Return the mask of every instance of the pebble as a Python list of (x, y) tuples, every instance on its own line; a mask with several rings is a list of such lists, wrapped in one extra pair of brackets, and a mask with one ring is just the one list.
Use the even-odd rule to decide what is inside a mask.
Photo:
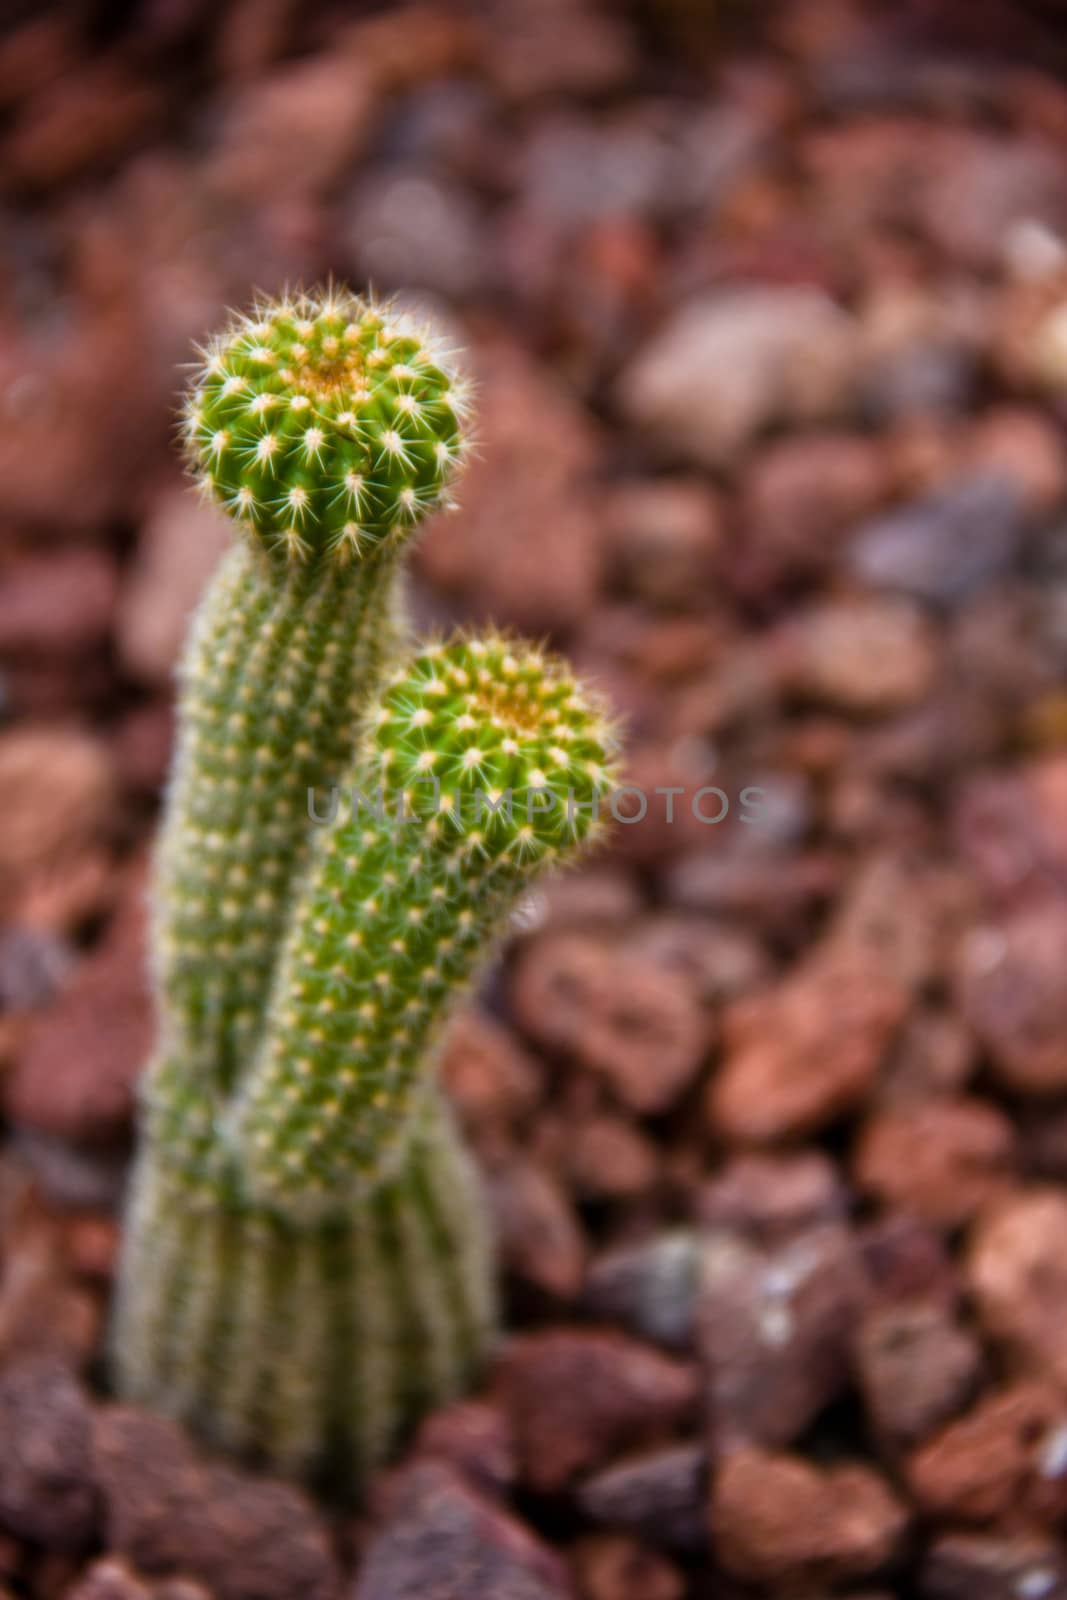
[(115, 778), (109, 753), (103, 742), (89, 734), (69, 729), (25, 725), (0, 734), (0, 810), (5, 822), (0, 838), (0, 906), (12, 921), (22, 919), (57, 933), (69, 932), (100, 906), (107, 877), (99, 872), (104, 846), (114, 833), (117, 809)]
[(119, 581), (112, 557), (98, 549), (88, 547), (53, 551), (46, 555), (23, 555), (5, 573), (0, 584), (0, 651), (7, 655), (20, 654), (77, 657), (103, 646), (112, 628)]
[(1064, 954), (1067, 949), (1067, 902), (1051, 896), (1038, 903), (1021, 907), (996, 921), (973, 928), (963, 942), (959, 953), (958, 986), (960, 1009), (989, 1054), (991, 1065), (999, 1081), (1010, 1091), (1027, 1095), (1052, 1095), (1067, 1090), (1067, 987), (1064, 983)]
[(624, 1450), (654, 1441), (683, 1424), (697, 1421), (699, 1388), (695, 1370), (617, 1332), (558, 1327), (546, 1332), (517, 1335), (508, 1342), (500, 1359), (497, 1376), (503, 1405), (514, 1429), (523, 1483), (541, 1494), (560, 1491), (577, 1475), (598, 1467)]
[(887, 1566), (898, 1552), (908, 1525), (908, 1514), (879, 1475), (863, 1465), (840, 1465), (822, 1469), (794, 1455), (772, 1453), (752, 1448), (731, 1453), (715, 1475), (711, 1500), (712, 1535), (718, 1559), (732, 1576), (776, 1590), (823, 1583), (833, 1585), (870, 1576)]
[(1056, 1188), (1036, 1188), (1014, 1192), (980, 1218), (971, 1240), (966, 1266), (967, 1282), (984, 1332), (1019, 1370), (1067, 1385), (1067, 1198)]
[(622, 1535), (591, 1535), (577, 1541), (570, 1553), (580, 1600), (681, 1600), (685, 1591), (684, 1578), (677, 1568), (660, 1553)]
[(1015, 1173), (1017, 1154), (1016, 1134), (1009, 1119), (990, 1102), (971, 1097), (950, 1096), (879, 1110), (863, 1127), (856, 1149), (852, 1169), (857, 1187), (887, 1208), (908, 1210), (939, 1228), (954, 1229), (1006, 1193)]
[(28, 1357), (7, 1367), (0, 1377), (0, 1430), (6, 1443), (0, 1461), (0, 1522), (10, 1531), (52, 1552), (80, 1553), (99, 1536), (98, 1506), (92, 1467), (92, 1415), (88, 1398), (76, 1380), (61, 1365)]
[(946, 1533), (935, 1539), (924, 1558), (919, 1575), (919, 1600), (1067, 1600), (1067, 1557), (1059, 1540), (1045, 1539), (1025, 1531), (1020, 1533)]
[(580, 1290), (585, 1272), (588, 1245), (569, 1195), (553, 1174), (539, 1163), (504, 1152), (488, 1173), (487, 1196), (493, 1218), (501, 1262), (504, 1269), (521, 1283), (556, 1301), (572, 1301)]
[(416, 565), (443, 597), (462, 601), (467, 612), (534, 633), (573, 625), (592, 611), (602, 573), (603, 549), (592, 484), (599, 446), (586, 414), (552, 376), (516, 345), (500, 342), (483, 356), (479, 375), (479, 451), (464, 475), (459, 511), (434, 518), (416, 553)]
[(217, 1600), (290, 1600), (297, 1593), (309, 1600), (337, 1600), (340, 1582), (325, 1523), (299, 1489), (202, 1458), (176, 1424), (129, 1407), (109, 1405), (97, 1411), (93, 1431), (94, 1477), (100, 1491), (112, 1551), (144, 1573), (161, 1576), (184, 1574), (202, 1582)]
[(984, 1369), (981, 1347), (975, 1337), (959, 1323), (948, 1307), (938, 1300), (916, 1299), (871, 1308), (857, 1328), (854, 1351), (855, 1369), (866, 1412), (878, 1436), (894, 1447), (915, 1444), (963, 1408), (977, 1389)]
[(651, 432), (669, 456), (707, 466), (726, 465), (771, 422), (810, 421), (833, 414), (844, 405), (855, 376), (856, 334), (851, 317), (819, 291), (803, 287), (747, 286), (720, 290), (684, 304), (621, 374), (618, 399), (629, 423)]
[(390, 1510), (366, 1547), (354, 1589), (353, 1600), (458, 1600), (459, 1596), (485, 1595), (500, 1600), (566, 1600), (571, 1592), (561, 1560), (516, 1518), (480, 1495), (445, 1465), (426, 1461), (412, 1468), (392, 1494)]
[(871, 964), (852, 965), (819, 957), (810, 958), (775, 987), (733, 1003), (723, 1016), (723, 1060), (709, 1088), (708, 1109), (712, 1127), (732, 1142), (764, 1144), (817, 1131), (857, 1108), (870, 1093), (888, 1046), (904, 1018), (907, 1002), (904, 990), (890, 977)]
[(857, 578), (874, 589), (892, 591), (944, 606), (955, 606), (982, 587), (1004, 576), (1016, 559), (1024, 529), (1022, 490), (1004, 474), (990, 470), (965, 476), (938, 489), (934, 494), (898, 509), (857, 530), (849, 546), (848, 568)]
[(234, 542), (233, 525), (218, 508), (198, 498), (189, 487), (174, 484), (155, 495), (151, 512), (140, 530), (133, 560), (123, 587), (116, 628), (117, 647), (123, 666), (137, 681), (156, 687), (169, 687), (192, 614), (222, 556)]
[(706, 1383), (710, 1433), (716, 1452), (723, 1453), (741, 1444), (786, 1445), (797, 1439), (848, 1383), (853, 1330), (867, 1293), (860, 1251), (848, 1230), (837, 1223), (808, 1229), (785, 1243), (761, 1250), (733, 1232), (709, 1231), (702, 1241), (698, 1347)]
[(906, 1469), (909, 1489), (921, 1511), (934, 1521), (983, 1525), (1016, 1518), (1057, 1527), (1067, 1512), (1067, 1403), (1055, 1389), (1026, 1381), (983, 1398), (967, 1415), (950, 1424), (912, 1456)]
[(701, 1188), (698, 1216), (706, 1228), (735, 1231), (761, 1245), (779, 1244), (822, 1223), (843, 1221), (849, 1199), (834, 1164), (818, 1150), (776, 1155), (757, 1153), (739, 1155), (731, 1159), (718, 1175)]
[(636, 1336), (680, 1353), (691, 1348), (695, 1324), (700, 1268), (700, 1248), (697, 1232), (688, 1228), (661, 1231), (649, 1240), (608, 1249), (591, 1261), (581, 1301), (592, 1317), (617, 1323)]
[(110, 929), (97, 949), (81, 963), (55, 1005), (35, 1021), (3, 1087), (8, 1116), (18, 1127), (77, 1143), (104, 1144), (123, 1138), (131, 1124), (135, 1086), (153, 1043), (153, 1015), (145, 966), (143, 881), (135, 877)]
[(909, 600), (872, 596), (845, 600), (826, 600), (798, 613), (777, 632), (783, 685), (796, 696), (855, 716), (882, 716), (917, 706), (933, 688), (938, 664), (935, 643), (928, 623)]
[(691, 1084), (701, 1064), (708, 1042), (708, 1027), (691, 984), (684, 975), (645, 963), (638, 955), (616, 950), (609, 941), (578, 932), (541, 937), (522, 951), (511, 983), (517, 1022), (541, 1047), (570, 1055), (605, 1080), (622, 1104), (642, 1116), (666, 1111)]
[(597, 1525), (624, 1531), (647, 1544), (685, 1553), (699, 1551), (706, 1542), (706, 1496), (707, 1452), (699, 1442), (664, 1446), (622, 1460), (586, 1478), (576, 1490), (576, 1501), (582, 1513)]

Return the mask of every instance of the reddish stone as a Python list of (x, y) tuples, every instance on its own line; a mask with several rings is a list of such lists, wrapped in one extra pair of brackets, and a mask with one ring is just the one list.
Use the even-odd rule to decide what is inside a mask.
[(1067, 905), (1052, 897), (1040, 904), (1022, 908), (994, 924), (973, 930), (960, 952), (959, 990), (961, 1010), (988, 1051), (995, 1073), (1008, 1089), (1025, 1094), (1056, 1094), (1067, 1090), (1067, 986), (1064, 982), (1064, 957), (1067, 950)]
[(938, 1226), (953, 1228), (1005, 1192), (1013, 1177), (1017, 1158), (1014, 1129), (1006, 1116), (989, 1103), (972, 1098), (948, 1097), (927, 1102), (904, 1105), (879, 1112), (866, 1124), (856, 1150), (853, 1168), (856, 1184), (886, 1206), (908, 1210)]
[(652, 1441), (697, 1416), (698, 1384), (694, 1370), (617, 1333), (562, 1328), (519, 1336), (507, 1345), (498, 1367), (502, 1398), (515, 1432), (523, 1481), (541, 1493), (562, 1489), (575, 1475), (605, 1462), (624, 1449)]
[(503, 1267), (522, 1282), (557, 1300), (571, 1300), (579, 1292), (585, 1271), (586, 1244), (582, 1228), (570, 1200), (556, 1179), (539, 1164), (504, 1153), (489, 1174), (488, 1191)]
[(967, 1281), (983, 1328), (1022, 1372), (1044, 1375), (1067, 1387), (1067, 1198), (1059, 1190), (1038, 1188), (1014, 1194), (981, 1218), (972, 1238), (967, 1263)]
[(774, 989), (736, 1002), (725, 1012), (723, 1032), (723, 1063), (708, 1089), (711, 1124), (728, 1139), (746, 1143), (766, 1143), (815, 1131), (855, 1108), (869, 1093), (889, 1042), (902, 1021), (907, 997), (898, 984), (872, 966), (850, 966), (838, 959), (819, 957), (808, 961)]
[(707, 1047), (708, 1027), (690, 983), (681, 975), (654, 967), (590, 935), (575, 933), (542, 937), (521, 953), (513, 982), (515, 1011), (520, 1025), (545, 1048), (567, 1052), (604, 1078), (624, 1104), (641, 1114), (662, 1112), (677, 1100), (695, 1076)]
[(711, 1232), (703, 1242), (698, 1340), (706, 1377), (711, 1436), (717, 1452), (743, 1443), (774, 1445), (791, 1444), (843, 1389), (848, 1380), (853, 1328), (864, 1303), (866, 1287), (861, 1258), (846, 1228), (829, 1225), (810, 1229), (773, 1248), (762, 1251), (733, 1234)]
[(682, 1600), (685, 1584), (681, 1573), (665, 1557), (630, 1538), (618, 1535), (600, 1535), (583, 1538), (572, 1548), (571, 1555), (580, 1600)]
[(798, 1457), (749, 1449), (729, 1454), (714, 1479), (711, 1504), (712, 1533), (718, 1559), (732, 1576), (769, 1587), (842, 1582), (868, 1576), (887, 1566), (897, 1552), (908, 1523), (908, 1515), (877, 1474), (858, 1464), (820, 1470)]
[(983, 1367), (981, 1350), (975, 1338), (955, 1320), (946, 1306), (936, 1300), (917, 1300), (873, 1307), (862, 1320), (856, 1336), (855, 1361), (858, 1381), (868, 1415), (878, 1435), (892, 1444), (910, 1444), (922, 1439), (966, 1404), (980, 1382)]
[(1067, 1403), (1055, 1389), (1024, 1382), (983, 1399), (965, 1416), (947, 1427), (911, 1458), (906, 1472), (910, 1491), (922, 1511), (934, 1521), (985, 1524), (1016, 1516), (1058, 1527), (1067, 1511)]

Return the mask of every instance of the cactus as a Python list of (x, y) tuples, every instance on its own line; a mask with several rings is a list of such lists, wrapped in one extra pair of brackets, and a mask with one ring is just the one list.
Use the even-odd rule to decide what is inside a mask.
[[(382, 310), (337, 293), (259, 309), (210, 348), (190, 402), (187, 430), (204, 487), (227, 506), (246, 535), (210, 586), (183, 667), (180, 744), (159, 848), (153, 958), (160, 999), (159, 1045), (146, 1079), (142, 1142), (133, 1177), (115, 1318), (114, 1367), (119, 1392), (183, 1419), (211, 1442), (351, 1497), (422, 1410), (463, 1388), (482, 1362), (494, 1329), (492, 1251), (476, 1176), (433, 1080), (441, 1025), (530, 882), (597, 834), (596, 802), (610, 781), (615, 741), (609, 721), (559, 660), (504, 636), (458, 637), (411, 653), (402, 645), (396, 591), (399, 554), (424, 511), (441, 498), (463, 453), (461, 387), (443, 358)], [(360, 479), (359, 532), (346, 531), (336, 485), (354, 472)], [(307, 800), (332, 791), (337, 805), (329, 825), (315, 826)]]

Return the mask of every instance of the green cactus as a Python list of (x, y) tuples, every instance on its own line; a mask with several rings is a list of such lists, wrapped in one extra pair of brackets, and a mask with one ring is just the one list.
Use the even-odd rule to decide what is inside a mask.
[[(598, 798), (610, 782), (615, 738), (597, 703), (553, 657), (498, 635), (433, 644), (405, 658), (396, 592), (399, 554), (424, 510), (440, 500), (463, 453), (461, 384), (431, 347), (384, 311), (336, 293), (259, 309), (210, 348), (190, 403), (188, 432), (202, 480), (246, 533), (211, 584), (183, 666), (179, 749), (159, 849), (153, 938), (161, 1020), (156, 1057), (146, 1077), (143, 1138), (132, 1186), (115, 1320), (115, 1374), (119, 1392), (183, 1419), (214, 1443), (350, 1495), (424, 1408), (462, 1389), (484, 1356), (494, 1325), (491, 1248), (476, 1177), (432, 1081), (436, 1044), (446, 1017), (530, 881), (596, 835)], [(350, 531), (337, 487), (352, 473), (360, 478), (359, 533)], [(332, 791), (337, 815), (318, 827), (311, 812)]]

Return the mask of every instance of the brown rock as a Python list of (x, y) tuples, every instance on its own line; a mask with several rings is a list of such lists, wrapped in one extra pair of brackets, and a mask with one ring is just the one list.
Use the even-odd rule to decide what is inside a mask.
[(577, 1194), (596, 1199), (631, 1199), (646, 1193), (656, 1185), (660, 1175), (660, 1152), (658, 1146), (629, 1121), (620, 1115), (605, 1113), (581, 1121), (566, 1140), (565, 1161), (567, 1171)]
[[(19, 1166), (12, 1173), (0, 1166), (0, 1181), (4, 1189), (3, 1271), (0, 1275), (0, 1364), (31, 1365), (49, 1360), (60, 1368), (84, 1369), (98, 1353), (101, 1312), (99, 1300), (72, 1278), (64, 1227), (45, 1208), (38, 1192)], [(5, 1192), (12, 1185), (12, 1196)]]
[(827, 1157), (813, 1150), (794, 1154), (772, 1155), (757, 1153), (741, 1155), (731, 1160), (717, 1177), (702, 1188), (699, 1204), (699, 1218), (709, 1228), (736, 1231), (761, 1244), (779, 1243), (820, 1223), (842, 1220), (847, 1208), (847, 1198), (835, 1166)]
[(877, 1219), (860, 1230), (859, 1235), (873, 1300), (883, 1306), (919, 1300), (929, 1300), (953, 1310), (960, 1296), (960, 1278), (943, 1234), (910, 1212), (895, 1212)]
[(683, 455), (707, 466), (729, 464), (746, 443), (772, 421), (826, 418), (841, 407), (852, 385), (857, 347), (854, 320), (819, 292), (802, 285), (760, 285), (721, 289), (684, 303), (623, 372), (619, 387), (621, 406), (630, 422), (655, 437), (674, 459)]
[(907, 1209), (938, 1226), (952, 1228), (969, 1219), (979, 1209), (1005, 1192), (1016, 1165), (1016, 1142), (1011, 1122), (989, 1103), (974, 1098), (948, 1097), (927, 1102), (895, 1107), (878, 1113), (867, 1123), (858, 1143), (853, 1166), (856, 1184), (888, 1207)]
[(574, 1546), (571, 1555), (580, 1600), (681, 1600), (686, 1586), (681, 1573), (660, 1554), (624, 1536), (605, 1535), (585, 1537)]
[(657, 1234), (647, 1241), (608, 1250), (596, 1258), (589, 1269), (582, 1304), (593, 1317), (617, 1322), (639, 1337), (677, 1351), (689, 1350), (693, 1342), (700, 1271), (700, 1244), (695, 1230), (677, 1229)]
[(1067, 1402), (1053, 1389), (1028, 1382), (983, 1398), (970, 1413), (947, 1427), (911, 1458), (907, 1470), (908, 1488), (922, 1511), (934, 1521), (990, 1523), (1015, 1515), (1056, 1526), (1067, 1512)]
[(460, 511), (435, 519), (417, 554), (421, 570), (440, 591), (462, 597), (468, 608), (530, 630), (564, 627), (588, 613), (600, 580), (601, 552), (590, 479), (597, 451), (586, 416), (517, 347), (500, 343), (483, 353), (479, 366), (481, 435), (478, 459), (464, 476)]
[(1023, 1372), (1044, 1374), (1067, 1387), (1067, 1199), (1058, 1190), (1038, 1188), (1012, 1195), (980, 1220), (972, 1239), (967, 1264), (968, 1284), (985, 1332), (1000, 1345)]
[(102, 944), (81, 964), (58, 1003), (35, 1023), (4, 1086), (8, 1116), (20, 1126), (80, 1143), (114, 1141), (127, 1132), (132, 1116), (134, 1087), (152, 1044), (153, 1020), (145, 967), (143, 881), (136, 876)]
[(0, 1378), (0, 1432), (6, 1442), (0, 1460), (0, 1520), (8, 1530), (53, 1552), (79, 1552), (97, 1537), (99, 1510), (92, 1472), (92, 1422), (89, 1402), (80, 1386), (64, 1368), (54, 1364), (28, 1359), (7, 1369)]
[(1051, 897), (1045, 902), (1008, 914), (997, 923), (973, 930), (960, 951), (959, 990), (961, 1009), (989, 1053), (994, 1070), (1007, 1088), (1022, 1094), (1055, 1094), (1067, 1090), (1067, 986), (1064, 982), (1064, 953), (1067, 949), (1067, 905)]
[(627, 940), (627, 951), (659, 967), (678, 972), (688, 979), (705, 1005), (716, 1005), (734, 998), (768, 980), (771, 968), (768, 954), (759, 940), (740, 929), (712, 924), (706, 918), (663, 913), (657, 916), (641, 918)]
[(721, 511), (710, 489), (697, 480), (680, 478), (639, 481), (627, 484), (610, 496), (605, 507), (605, 532), (609, 568), (623, 586), (654, 605), (678, 606), (688, 609), (705, 602), (719, 565), (722, 540)]
[(746, 532), (733, 557), (745, 592), (759, 591), (786, 578), (824, 572), (832, 561), (844, 534), (876, 509), (889, 489), (888, 463), (878, 443), (860, 435), (824, 432), (783, 439), (767, 446), (752, 462), (742, 488), (741, 512)]
[(856, 715), (882, 715), (917, 705), (932, 689), (937, 667), (934, 640), (922, 614), (908, 602), (887, 598), (824, 601), (782, 628), (777, 639), (784, 685), (798, 695)]
[(766, 1143), (815, 1131), (856, 1107), (869, 1092), (887, 1047), (906, 1010), (906, 995), (899, 985), (876, 969), (816, 956), (775, 988), (734, 1003), (724, 1014), (722, 1066), (709, 1088), (711, 1122), (726, 1138), (746, 1143)]
[(294, 1488), (200, 1459), (182, 1431), (170, 1422), (126, 1407), (107, 1406), (97, 1414), (94, 1429), (95, 1476), (103, 1497), (109, 1548), (148, 1575), (185, 1574), (201, 1581), (221, 1600), (291, 1600), (296, 1593), (314, 1600), (336, 1600), (340, 1580), (331, 1551), (327, 1528), (304, 1495)]
[(622, 1102), (640, 1114), (660, 1113), (673, 1104), (690, 1084), (698, 1070), (707, 1045), (708, 1027), (691, 985), (682, 975), (653, 967), (604, 940), (576, 932), (542, 937), (523, 949), (513, 980), (514, 1007), (519, 1023), (541, 1046), (570, 1054), (607, 1080)]
[(974, 1393), (982, 1374), (982, 1356), (978, 1342), (955, 1321), (947, 1307), (936, 1300), (919, 1300), (871, 1308), (859, 1326), (855, 1349), (856, 1370), (866, 1410), (877, 1433), (892, 1444), (911, 1444), (925, 1438), (932, 1430), (959, 1411)]
[(117, 622), (117, 646), (124, 666), (138, 680), (161, 687), (169, 685), (175, 664), (186, 635), (189, 618), (225, 551), (235, 543), (232, 523), (219, 509), (197, 498), (190, 488), (176, 485), (160, 491), (141, 531), (133, 565), (124, 587)]
[(46, 556), (23, 556), (0, 577), (0, 652), (75, 656), (101, 646), (111, 629), (118, 585), (114, 562), (107, 553), (90, 547), (54, 551)]
[(834, 1224), (815, 1228), (771, 1249), (761, 1250), (733, 1234), (711, 1232), (703, 1243), (698, 1342), (706, 1377), (711, 1433), (717, 1452), (742, 1444), (783, 1445), (796, 1439), (848, 1382), (853, 1329), (865, 1299), (865, 1281), (859, 1254), (847, 1229)]
[(427, 1462), (413, 1468), (394, 1492), (385, 1524), (375, 1532), (366, 1550), (354, 1591), (354, 1600), (451, 1600), (455, 1597), (483, 1595), (506, 1600), (565, 1600), (570, 1591), (562, 1565), (553, 1551), (538, 1541), (525, 1525), (476, 1493), (444, 1465)]
[(864, 862), (846, 886), (828, 933), (828, 946), (854, 959), (864, 957), (910, 990), (918, 990), (936, 981), (943, 972), (949, 949), (966, 906), (962, 884), (939, 863), (891, 851), (880, 851)]
[(508, 1155), (489, 1173), (488, 1192), (503, 1266), (519, 1280), (558, 1300), (572, 1300), (580, 1289), (584, 1274), (587, 1249), (582, 1228), (567, 1194), (553, 1176), (540, 1165)]
[(878, 1475), (860, 1465), (846, 1465), (820, 1470), (797, 1457), (749, 1449), (729, 1454), (715, 1478), (711, 1504), (712, 1531), (718, 1558), (727, 1571), (740, 1579), (774, 1587), (858, 1579), (879, 1571), (893, 1559), (907, 1526), (907, 1514)]
[(523, 1480), (538, 1492), (558, 1491), (578, 1473), (599, 1465), (621, 1450), (649, 1442), (697, 1416), (698, 1384), (693, 1370), (617, 1333), (560, 1328), (514, 1338), (505, 1350), (498, 1367), (501, 1393), (515, 1432)]
[(948, 1534), (937, 1539), (929, 1549), (920, 1571), (918, 1593), (922, 1600), (1067, 1600), (1067, 1563), (1061, 1543), (1025, 1533), (1017, 1535)]
[(124, 1563), (108, 1556), (95, 1561), (83, 1573), (74, 1587), (66, 1592), (65, 1600), (157, 1600), (152, 1588)]
[(973, 1036), (955, 1013), (930, 1007), (916, 1012), (905, 1023), (884, 1074), (882, 1099), (888, 1104), (921, 1104), (937, 1097), (956, 1095), (965, 1088), (975, 1069), (976, 1051)]
[(82, 61), (77, 74), (66, 74), (30, 101), (4, 145), (5, 184), (32, 192), (53, 189), (111, 161), (144, 137), (159, 113), (160, 99), (148, 82), (113, 55)]
[(115, 830), (116, 792), (111, 762), (103, 745), (89, 735), (70, 730), (24, 727), (0, 735), (0, 813), (4, 818), (0, 852), (0, 905), (7, 917), (45, 925), (57, 931), (70, 928), (99, 906), (100, 884), (91, 873), (87, 882), (95, 898), (87, 903), (81, 889), (86, 864), (98, 859), (101, 846)]
[(468, 1006), (453, 1019), (445, 1036), (440, 1063), (441, 1078), (464, 1123), (477, 1140), (478, 1134), (511, 1127), (534, 1108), (542, 1095), (538, 1067), (507, 1030), (482, 1011)]
[(967, 453), (976, 469), (998, 472), (1014, 481), (1022, 491), (1030, 512), (1046, 514), (1057, 506), (1067, 491), (1067, 479), (1058, 437), (1052, 422), (1039, 411), (1019, 405), (1005, 405), (990, 409), (975, 420), (967, 435)]
[(487, 1488), (499, 1493), (508, 1489), (517, 1475), (513, 1444), (507, 1422), (499, 1409), (485, 1401), (474, 1399), (452, 1402), (432, 1413), (419, 1428), (413, 1449), (416, 1458), (435, 1458), (454, 1468), (479, 1488)]
[(707, 1452), (702, 1444), (685, 1443), (663, 1446), (608, 1466), (584, 1481), (576, 1492), (577, 1503), (584, 1514), (598, 1525), (623, 1530), (648, 1544), (685, 1552), (701, 1549), (706, 1541), (706, 1496)]

